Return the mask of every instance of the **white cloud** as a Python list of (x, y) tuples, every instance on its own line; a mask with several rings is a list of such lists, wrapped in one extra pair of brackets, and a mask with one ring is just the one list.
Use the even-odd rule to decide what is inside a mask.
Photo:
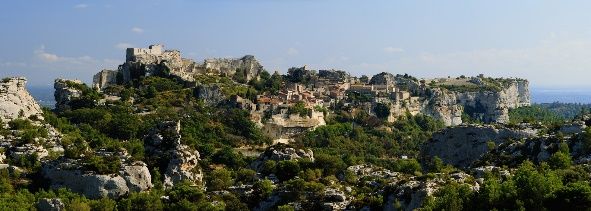
[(294, 48), (290, 48), (287, 50), (287, 54), (291, 56), (294, 56), (299, 54), (299, 50), (298, 50)]
[(34, 55), (39, 59), (44, 62), (51, 63), (60, 62), (64, 62), (72, 64), (80, 64), (95, 63), (96, 61), (95, 59), (89, 56), (71, 57), (65, 57), (59, 56), (56, 54), (47, 52), (44, 45), (43, 45), (38, 49), (34, 50)]
[(78, 4), (73, 7), (76, 9), (84, 9), (89, 7), (89, 5), (85, 4)]
[(35, 50), (34, 53), (37, 57), (43, 61), (48, 62), (55, 62), (59, 60), (61, 58), (55, 54), (53, 54), (45, 52), (45, 47), (43, 44), (39, 49)]
[(131, 28), (131, 31), (136, 33), (140, 34), (144, 32), (144, 29), (138, 27), (135, 27)]
[(118, 49), (124, 50), (128, 48), (132, 48), (133, 46), (132, 44), (128, 43), (119, 43), (114, 46), (114, 47)]
[(404, 52), (404, 49), (395, 47), (388, 46), (390, 47), (385, 47), (383, 50), (387, 53), (399, 53)]

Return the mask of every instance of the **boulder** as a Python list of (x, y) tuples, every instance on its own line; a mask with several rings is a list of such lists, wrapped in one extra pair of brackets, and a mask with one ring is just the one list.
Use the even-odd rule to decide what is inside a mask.
[(65, 204), (58, 198), (41, 198), (37, 203), (37, 209), (39, 209), (41, 211), (60, 211), (65, 210)]
[(62, 159), (57, 160), (44, 163), (41, 171), (43, 175), (49, 182), (49, 187), (53, 189), (68, 188), (74, 192), (82, 194), (91, 199), (97, 199), (106, 197), (113, 198), (118, 198), (133, 192), (146, 191), (152, 187), (151, 180), (151, 176), (145, 164), (139, 161), (131, 164), (122, 164), (121, 171), (117, 174), (100, 174), (90, 171), (84, 171), (77, 160), (67, 159)]
[(277, 144), (279, 145), (272, 146), (266, 149), (256, 160), (251, 163), (251, 167), (257, 171), (261, 171), (264, 163), (268, 160), (279, 161), (292, 160), (303, 159), (307, 159), (314, 162), (314, 155), (312, 150), (308, 149), (307, 150), (301, 149), (297, 149), (281, 144)]
[(169, 188), (182, 181), (189, 181), (197, 185), (202, 183), (203, 175), (199, 166), (199, 158), (200, 156), (198, 150), (192, 150), (189, 146), (185, 145), (178, 145), (172, 152), (172, 157), (169, 162), (165, 175), (164, 186)]

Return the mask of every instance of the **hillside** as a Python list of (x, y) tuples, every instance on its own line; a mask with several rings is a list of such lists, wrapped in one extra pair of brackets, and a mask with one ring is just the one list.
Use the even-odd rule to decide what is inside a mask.
[[(490, 78), (485, 76), (429, 79), (418, 79), (407, 74), (381, 73), (371, 77), (357, 77), (340, 70), (310, 70), (306, 66), (290, 68), (286, 74), (270, 73), (251, 55), (233, 59), (207, 59), (200, 63), (183, 58), (180, 51), (163, 49), (160, 44), (146, 48), (128, 48), (125, 62), (115, 70), (102, 70), (94, 76), (94, 85), (88, 85), (78, 80), (56, 79), (54, 83), (55, 109), (42, 109), (24, 88), (25, 78), (6, 78), (0, 85), (0, 111), (0, 210), (34, 209), (45, 210), (361, 210), (508, 210), (581, 209), (591, 206), (590, 168), (591, 118), (587, 113), (578, 113), (574, 119), (569, 118), (574, 107), (530, 105), (528, 80), (512, 78)], [(547, 110), (563, 112), (563, 117)]]

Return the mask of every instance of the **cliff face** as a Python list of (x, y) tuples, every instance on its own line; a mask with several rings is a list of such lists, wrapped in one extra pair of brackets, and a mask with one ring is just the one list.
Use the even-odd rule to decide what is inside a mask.
[(473, 118), (478, 119), (486, 123), (507, 123), (509, 120), (509, 109), (530, 105), (530, 97), (528, 85), (528, 81), (519, 79), (506, 80), (500, 87), (500, 90), (488, 90), (484, 89), (477, 91), (466, 91), (450, 90), (442, 88), (434, 88), (430, 90), (429, 96), (424, 103), (423, 112), (431, 115), (439, 119), (443, 120), (446, 125), (458, 125), (462, 123), (462, 114), (466, 114)]
[(262, 128), (264, 133), (270, 137), (274, 139), (287, 139), (291, 138), (295, 135), (308, 130), (313, 129), (319, 126), (326, 125), (324, 118), (324, 113), (316, 111), (312, 111), (310, 116), (303, 117), (296, 114), (288, 115), (284, 114), (280, 114), (272, 115), (271, 119), (265, 123)]
[(54, 87), (55, 91), (54, 93), (54, 97), (56, 101), (56, 110), (61, 111), (66, 110), (70, 108), (69, 103), (74, 99), (78, 98), (82, 95), (82, 91), (72, 86), (78, 84), (84, 84), (79, 80), (57, 79), (54, 82)]
[(41, 117), (42, 112), (41, 108), (34, 99), (28, 92), (25, 87), (26, 83), (26, 79), (22, 77), (15, 77), (11, 78), (6, 78), (0, 81), (0, 119), (6, 122), (10, 120), (15, 119), (20, 117), (27, 118), (31, 116), (35, 116)]
[(263, 66), (256, 60), (254, 56), (250, 55), (247, 55), (243, 57), (238, 59), (230, 59), (222, 58), (210, 59), (206, 59), (203, 64), (204, 71), (207, 73), (220, 74), (232, 77), (236, 74), (241, 74), (248, 82), (252, 79), (257, 78), (260, 73), (263, 69)]

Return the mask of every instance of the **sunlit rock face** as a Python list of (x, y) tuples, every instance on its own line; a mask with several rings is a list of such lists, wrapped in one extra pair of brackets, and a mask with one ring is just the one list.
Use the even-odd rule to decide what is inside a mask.
[(61, 111), (70, 109), (70, 102), (75, 99), (79, 98), (82, 94), (82, 90), (75, 87), (77, 85), (81, 85), (84, 83), (79, 80), (57, 79), (54, 82), (54, 88), (55, 90), (54, 95), (56, 103), (56, 110)]
[(462, 123), (462, 114), (466, 113), (473, 117), (477, 118), (486, 123), (508, 123), (509, 119), (509, 110), (511, 109), (530, 105), (529, 83), (527, 80), (515, 79), (507, 80), (496, 90), (462, 91), (455, 91), (439, 88), (430, 89), (421, 112), (442, 120), (448, 126), (458, 125)]

